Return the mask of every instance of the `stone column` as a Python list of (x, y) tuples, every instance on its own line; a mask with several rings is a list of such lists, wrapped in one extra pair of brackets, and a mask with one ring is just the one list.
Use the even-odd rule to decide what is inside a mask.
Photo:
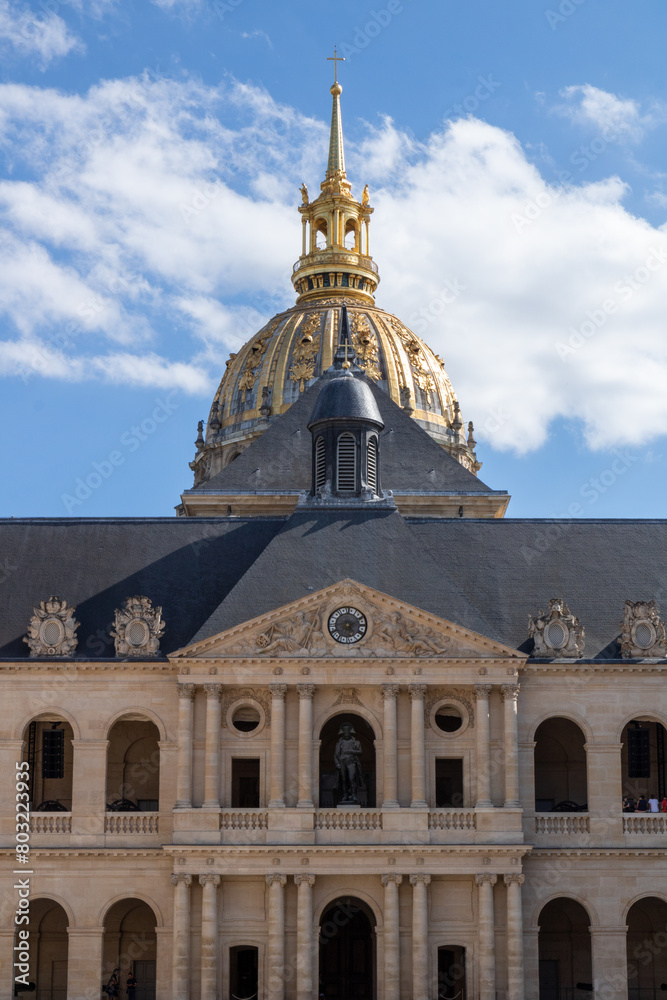
[[(102, 956), (104, 931), (104, 927), (84, 928), (68, 927), (67, 970), (67, 1000), (96, 1000), (100, 995), (99, 987), (102, 979)], [(8, 992), (6, 996), (11, 997), (14, 992)]]
[(479, 888), (478, 893), (478, 903), (479, 915), (478, 919), (479, 935), (479, 1000), (495, 1000), (496, 987), (495, 982), (495, 928), (493, 887), (497, 881), (497, 875), (489, 873), (476, 875), (476, 882)]
[(526, 877), (522, 874), (506, 874), (503, 879), (507, 889), (507, 943), (508, 987), (507, 1000), (524, 1000), (523, 929), (521, 888)]
[(411, 758), (412, 780), (412, 795), (411, 808), (426, 808), (425, 767), (424, 700), (427, 685), (423, 684), (410, 684), (409, 689), (412, 702), (411, 707)]
[(400, 936), (399, 913), (399, 893), (398, 889), (403, 879), (403, 875), (392, 873), (382, 875), (381, 880), (384, 890), (384, 987), (383, 994), (384, 1000), (400, 1000)]
[(410, 875), (410, 882), (413, 887), (412, 932), (412, 950), (413, 972), (412, 1000), (430, 1000), (429, 978), (428, 921), (428, 907), (427, 888), (431, 881), (431, 876), (423, 873)]
[(178, 738), (179, 747), (178, 754), (177, 787), (177, 799), (175, 808), (188, 809), (192, 807), (192, 743), (193, 703), (195, 688), (195, 684), (177, 684), (179, 703)]
[(221, 876), (212, 874), (200, 874), (199, 882), (202, 887), (201, 944), (201, 1000), (216, 1000), (217, 994), (217, 889), (221, 883)]
[(312, 797), (313, 746), (312, 728), (313, 724), (313, 700), (315, 685), (311, 684), (297, 684), (299, 699), (298, 761), (298, 807), (312, 809), (314, 805)]
[(519, 786), (517, 715), (517, 705), (519, 690), (519, 684), (501, 685), (501, 692), (504, 703), (504, 738), (505, 760), (505, 798), (504, 807), (509, 808), (520, 808)]
[(592, 964), (594, 996), (603, 998), (603, 1000), (627, 1000), (628, 991), (627, 968), (627, 925), (619, 926), (591, 926)]
[(204, 808), (220, 808), (220, 744), (221, 710), (220, 700), (222, 691), (221, 684), (205, 684), (204, 688), (206, 695), (205, 773), (204, 774)]
[(271, 756), (270, 779), (270, 795), (269, 808), (285, 807), (285, 696), (287, 689), (287, 684), (270, 684), (270, 690), (272, 695), (270, 752)]
[(266, 1000), (283, 1000), (285, 991), (284, 960), (284, 889), (286, 882), (286, 876), (282, 874), (268, 874), (266, 880), (269, 890), (268, 913), (268, 980), (265, 991)]
[(382, 805), (384, 809), (398, 807), (398, 758), (397, 735), (397, 697), (399, 690), (399, 684), (383, 684), (382, 689), (384, 704), (384, 723), (383, 758), (384, 762), (383, 801)]
[(490, 796), (490, 738), (489, 715), (489, 695), (491, 691), (491, 684), (480, 684), (475, 686), (476, 698), (476, 729), (477, 733), (476, 748), (477, 795), (476, 808), (492, 807), (492, 802)]
[(189, 980), (190, 976), (189, 961), (190, 926), (190, 887), (192, 883), (192, 875), (179, 873), (171, 875), (171, 880), (174, 887), (174, 894), (172, 954), (172, 1000), (189, 1000)]
[(308, 874), (298, 874), (293, 877), (298, 888), (297, 903), (297, 971), (296, 994), (297, 1000), (312, 1000), (313, 994), (313, 932), (312, 889), (315, 883), (315, 876)]

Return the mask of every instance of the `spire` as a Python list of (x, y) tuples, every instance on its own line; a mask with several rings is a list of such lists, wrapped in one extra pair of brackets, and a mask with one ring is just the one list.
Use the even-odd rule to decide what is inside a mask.
[(337, 61), (345, 61), (343, 57), (338, 57), (336, 48), (334, 57), (327, 57), (329, 61), (334, 61), (335, 67), (335, 81), (330, 90), (333, 99), (328, 159), (326, 179), (333, 179), (346, 176), (344, 154), (344, 149), (340, 100), (340, 96), (342, 92), (342, 87), (337, 79)]

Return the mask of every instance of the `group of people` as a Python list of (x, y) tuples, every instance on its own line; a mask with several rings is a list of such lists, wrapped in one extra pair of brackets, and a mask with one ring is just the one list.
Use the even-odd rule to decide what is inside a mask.
[(623, 799), (623, 813), (633, 813), (637, 812), (644, 813), (667, 813), (667, 795), (663, 796), (661, 801), (654, 795), (648, 798), (642, 793), (637, 801), (631, 796), (625, 796)]
[[(104, 993), (110, 998), (119, 996), (120, 986), (120, 972), (119, 968), (115, 968), (112, 973), (110, 978), (107, 984), (104, 988)], [(126, 980), (126, 992), (128, 1000), (135, 1000), (137, 981), (133, 973), (130, 971)]]

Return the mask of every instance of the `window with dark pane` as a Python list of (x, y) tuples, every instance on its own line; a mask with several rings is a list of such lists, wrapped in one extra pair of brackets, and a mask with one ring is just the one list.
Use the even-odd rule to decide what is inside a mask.
[(55, 729), (42, 731), (42, 779), (62, 779), (64, 775), (64, 764), (65, 734), (63, 730)]
[(648, 728), (637, 727), (628, 729), (628, 777), (633, 778), (647, 778), (651, 777), (650, 758), (650, 732)]

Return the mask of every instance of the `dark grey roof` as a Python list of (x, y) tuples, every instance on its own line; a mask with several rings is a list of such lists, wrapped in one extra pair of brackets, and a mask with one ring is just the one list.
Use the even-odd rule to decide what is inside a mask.
[[(310, 387), (241, 455), (209, 481), (189, 492), (195, 493), (272, 492), (309, 490), (311, 483), (312, 438), (307, 426), (318, 396), (331, 377), (325, 374)], [(385, 427), (380, 439), (382, 488), (396, 492), (494, 493), (485, 484), (456, 461), (378, 387), (362, 376), (373, 394)]]
[(497, 638), (491, 625), (447, 573), (442, 571), (426, 551), (415, 551), (413, 533), (403, 517), (396, 511), (362, 511), (354, 510), (295, 512), (253, 565), (198, 632), (196, 639), (203, 639), (344, 579), (349, 578), (423, 609), (448, 618), (490, 638)]
[(23, 640), (35, 605), (54, 594), (76, 606), (76, 616), (79, 621), (77, 656), (89, 658), (115, 656), (109, 632), (116, 610), (128, 596), (145, 595), (162, 607), (166, 628), (161, 644), (162, 651), (170, 652), (186, 644), (284, 523), (284, 518), (162, 519), (18, 519), (0, 520), (0, 656), (25, 658), (30, 652)]
[(380, 428), (384, 426), (379, 410), (369, 383), (364, 379), (354, 377), (351, 373), (347, 372), (329, 380), (324, 384), (318, 396), (308, 423), (309, 428), (321, 422), (349, 420), (375, 423)]

